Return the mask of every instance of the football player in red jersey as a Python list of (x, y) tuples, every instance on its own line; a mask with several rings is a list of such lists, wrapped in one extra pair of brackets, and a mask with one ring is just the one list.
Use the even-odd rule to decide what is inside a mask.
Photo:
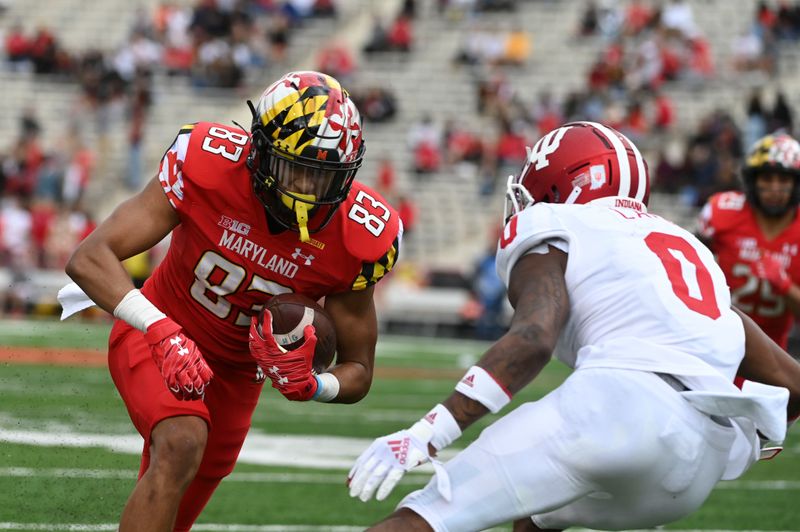
[[(183, 127), (163, 158), (158, 174), (139, 194), (121, 204), (76, 250), (65, 269), (92, 300), (116, 317), (109, 341), (109, 369), (133, 422), (145, 441), (139, 479), (121, 515), (120, 530), (188, 531), (222, 478), (232, 471), (266, 377), (290, 400), (354, 403), (366, 396), (372, 382), (377, 326), (372, 287), (390, 271), (397, 258), (403, 228), (396, 212), (378, 193), (353, 180), (364, 156), (360, 114), (336, 79), (318, 72), (291, 72), (268, 87), (254, 107), (251, 131), (206, 121)], [(260, 335), (253, 327), (254, 317), (272, 295), (294, 291), (324, 301), (334, 323), (338, 338), (336, 365), (318, 376), (310, 370), (316, 338), (312, 327), (306, 328), (306, 342), (295, 351), (282, 353), (270, 334)], [(171, 232), (170, 250), (140, 291), (135, 290), (120, 261), (152, 247)]]
[(742, 170), (744, 192), (731, 191), (714, 194), (704, 207), (700, 216), (700, 236), (716, 256), (730, 286), (733, 304), (751, 317), (773, 340), (786, 350), (789, 333), (796, 317), (800, 315), (800, 221), (797, 216), (800, 199), (800, 142), (785, 134), (779, 133), (764, 137), (755, 143), (748, 154)]

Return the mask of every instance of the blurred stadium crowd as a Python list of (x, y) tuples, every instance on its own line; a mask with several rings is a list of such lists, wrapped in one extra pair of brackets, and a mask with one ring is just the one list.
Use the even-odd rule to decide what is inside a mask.
[[(116, 201), (108, 199), (110, 187), (120, 195), (138, 190), (153, 172), (159, 153), (145, 142), (153, 130), (156, 95), (175, 86), (233, 108), (285, 70), (314, 67), (338, 77), (351, 91), (364, 116), (368, 163), (357, 177), (380, 189), (399, 208), (408, 232), (395, 280), (383, 292), (387, 320), (408, 314), (408, 308), (392, 314), (393, 284), (403, 285), (407, 306), (415, 298), (455, 332), (495, 337), (507, 309), (491, 261), (505, 177), (520, 168), (528, 145), (561, 122), (578, 119), (604, 122), (620, 130), (646, 150), (658, 206), (683, 225), (692, 223), (694, 211), (715, 191), (739, 187), (738, 170), (745, 148), (765, 133), (781, 129), (793, 134), (796, 103), (787, 89), (798, 76), (788, 68), (800, 50), (800, 2), (785, 0), (408, 0), (387, 2), (356, 0), (148, 0), (129, 10), (125, 33), (113, 37), (111, 46), (64, 44), (60, 27), (20, 16), (22, 3), (47, 7), (47, 0), (4, 0), (0, 17), (3, 80), (25, 77), (76, 91), (67, 117), (43, 116), (35, 104), (16, 107), (15, 128), (6, 128), (0, 148), (0, 313), (54, 313), (54, 295), (69, 253)], [(453, 220), (474, 219), (461, 251), (435, 247), (445, 255), (460, 257), (459, 266), (436, 267), (424, 239)], [(556, 79), (525, 85), (526, 80), (548, 77), (545, 36), (566, 51), (559, 60), (575, 61), (579, 85)], [(491, 206), (479, 212), (460, 199), (447, 209), (463, 209), (462, 213), (438, 215), (441, 183), (475, 190), (476, 203)], [(407, 94), (392, 73), (410, 71), (432, 57), (443, 57), (425, 72), (427, 85), (416, 96)], [(443, 95), (455, 76), (464, 81), (471, 106), (460, 114), (428, 94)], [(704, 108), (690, 107), (691, 100), (713, 100), (716, 91), (736, 85), (735, 100)], [(742, 25), (720, 29), (703, 26), (722, 10), (738, 12)], [(536, 13), (569, 19), (569, 30), (553, 36)], [(142, 279), (159, 257), (147, 256), (131, 260), (131, 275)], [(453, 42), (445, 56), (431, 48), (433, 35), (446, 29)], [(175, 122), (156, 144), (162, 151), (181, 124)], [(431, 302), (411, 286), (433, 290)], [(123, 129), (123, 146), (109, 139)], [(217, 118), (194, 115), (193, 121)], [(87, 122), (96, 134), (85, 134)]]

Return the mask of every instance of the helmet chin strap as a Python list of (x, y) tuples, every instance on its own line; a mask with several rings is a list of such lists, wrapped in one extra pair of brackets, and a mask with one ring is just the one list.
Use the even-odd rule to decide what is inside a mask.
[(298, 225), (298, 229), (300, 234), (300, 241), (305, 242), (311, 241), (307, 225), (308, 221), (308, 212), (313, 206), (310, 202), (316, 201), (316, 196), (312, 194), (308, 194), (292, 193), (297, 199), (281, 193), (281, 201), (286, 207), (294, 211)]

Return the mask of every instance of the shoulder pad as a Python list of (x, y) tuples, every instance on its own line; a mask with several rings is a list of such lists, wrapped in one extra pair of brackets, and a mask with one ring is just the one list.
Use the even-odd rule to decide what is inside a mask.
[(505, 226), (499, 242), (496, 267), (498, 275), (507, 286), (511, 271), (518, 260), (530, 250), (550, 238), (559, 238), (569, 242), (570, 238), (569, 233), (559, 216), (559, 211), (563, 206), (544, 203), (537, 203), (525, 209), (510, 219)]
[(181, 127), (172, 144), (166, 151), (162, 157), (159, 168), (158, 177), (165, 194), (174, 208), (179, 209), (183, 200), (184, 179), (183, 174), (183, 165), (186, 159), (187, 153), (194, 124), (189, 124)]
[(206, 122), (199, 122), (192, 125), (189, 140), (186, 157), (184, 161), (184, 172), (189, 175), (193, 182), (201, 188), (212, 189), (217, 187), (220, 182), (219, 177), (245, 165), (246, 158), (249, 153), (249, 133), (235, 126)]
[(402, 223), (396, 210), (377, 192), (358, 182), (354, 182), (347, 199), (340, 208), (343, 224), (344, 241), (348, 254), (362, 262), (362, 270), (353, 284), (353, 290), (363, 289), (377, 282), (391, 270), (398, 257), (403, 232)]
[(740, 223), (742, 214), (749, 209), (745, 194), (738, 191), (719, 192), (711, 196), (706, 204), (701, 211), (699, 219), (699, 224), (700, 234), (707, 238), (713, 237), (715, 233), (721, 230), (736, 226)]

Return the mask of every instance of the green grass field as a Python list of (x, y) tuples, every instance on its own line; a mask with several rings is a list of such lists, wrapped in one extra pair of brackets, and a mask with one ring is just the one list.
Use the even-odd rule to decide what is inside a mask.
[[(390, 512), (403, 495), (427, 482), (429, 473), (410, 474), (387, 502), (365, 504), (349, 498), (343, 482), (352, 460), (373, 438), (406, 427), (452, 390), (456, 377), (482, 353), (487, 344), (441, 340), (384, 337), (379, 344), (378, 365), (381, 372), (368, 398), (356, 405), (297, 404), (288, 402), (267, 387), (254, 417), (253, 428), (234, 474), (223, 482), (194, 530), (267, 531), (332, 530), (360, 530)], [(0, 362), (0, 530), (115, 530), (115, 522), (135, 481), (140, 443), (105, 368), (22, 365)], [(787, 442), (787, 449), (773, 461), (759, 463), (741, 480), (721, 484), (699, 513), (666, 528), (688, 530), (800, 530), (800, 448), (797, 429)], [(32, 322), (0, 321), (0, 345), (87, 348), (104, 348), (108, 326), (75, 322)], [(569, 371), (555, 362), (515, 400), (514, 404), (539, 397), (558, 384)], [(473, 439), (491, 418), (468, 431), (457, 444), (459, 448)], [(419, 370), (420, 378), (400, 378), (411, 368)]]

